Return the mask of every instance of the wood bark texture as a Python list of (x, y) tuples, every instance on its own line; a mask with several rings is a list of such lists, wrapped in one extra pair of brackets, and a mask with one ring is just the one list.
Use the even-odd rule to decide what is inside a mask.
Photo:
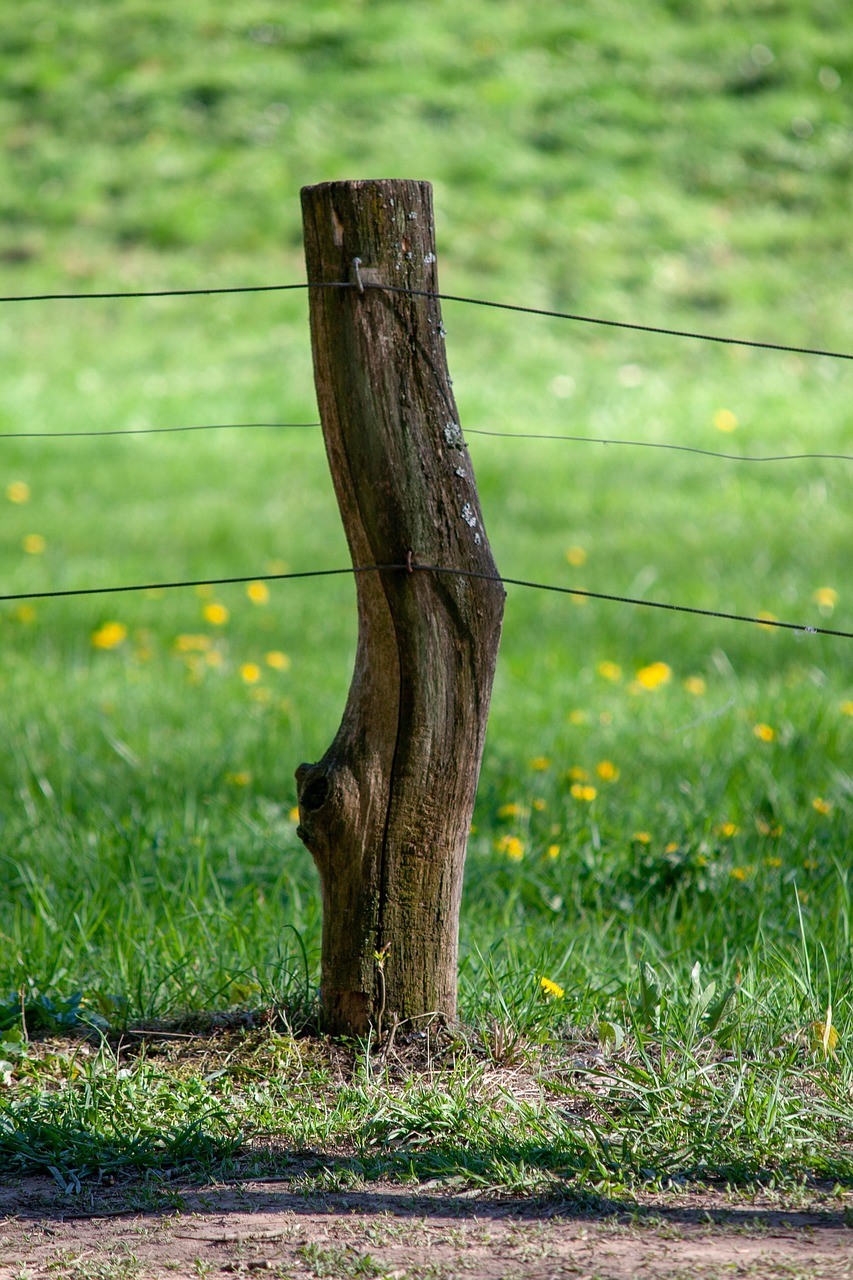
[(364, 1034), (369, 1028), (433, 1014), (455, 1016), (459, 912), (465, 855), (485, 734), (504, 604), (502, 584), (420, 568), (432, 565), (496, 575), (448, 375), (438, 299), (384, 290), (382, 285), (434, 293), (438, 290), (430, 183), (386, 180), (325, 183), (302, 190), (315, 380), (329, 464), (354, 566), (403, 566), (355, 575), (359, 631), (352, 684), (340, 728), (321, 761), (297, 769), (301, 837), (318, 866), (324, 900), (321, 995), (326, 1026), (334, 1034)]

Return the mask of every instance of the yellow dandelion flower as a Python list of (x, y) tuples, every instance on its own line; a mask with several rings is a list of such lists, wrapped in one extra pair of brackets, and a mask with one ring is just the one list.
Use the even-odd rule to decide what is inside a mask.
[(698, 697), (704, 695), (706, 691), (706, 680), (702, 677), (697, 675), (693, 675), (686, 678), (684, 682), (684, 687), (687, 692), (694, 696)]
[(608, 660), (602, 660), (597, 667), (598, 674), (608, 681), (617, 682), (621, 680), (622, 676), (622, 669), (619, 664)]
[(717, 833), (721, 836), (727, 839), (732, 838), (739, 833), (740, 829), (733, 821), (728, 821), (720, 825), (717, 829)]
[(753, 734), (761, 741), (767, 743), (772, 742), (776, 736), (775, 731), (769, 724), (759, 722), (753, 726)]
[(176, 637), (175, 644), (176, 651), (181, 653), (198, 652), (203, 652), (211, 648), (211, 638), (203, 634), (181, 634)]
[(295, 823), (299, 822), (300, 816), (299, 808), (298, 805), (291, 808), (289, 812), (289, 820)]
[(11, 483), (7, 486), (6, 493), (8, 500), (15, 504), (25, 504), (30, 500), (31, 492), (29, 485), (22, 481), (16, 481)]
[(262, 673), (260, 666), (256, 663), (252, 662), (242, 663), (239, 669), (240, 676), (246, 682), (250, 684), (256, 684), (261, 678)]
[(757, 613), (757, 618), (761, 620), (759, 624), (768, 630), (772, 630), (773, 628), (770, 624), (777, 622), (778, 620), (777, 616), (771, 612), (766, 610), (762, 610)]
[(22, 546), (25, 553), (33, 555), (38, 555), (44, 553), (46, 546), (46, 540), (43, 535), (36, 533), (32, 533), (25, 536), (22, 541)]
[(713, 417), (713, 424), (717, 430), (727, 433), (734, 431), (738, 425), (738, 420), (735, 414), (729, 409), (722, 408), (716, 411)]
[(229, 612), (225, 606), (217, 602), (212, 602), (203, 608), (203, 615), (206, 621), (212, 625), (221, 626), (228, 622)]
[(667, 854), (672, 854), (678, 852), (680, 846), (677, 842), (671, 841), (665, 847), (664, 852)]
[(264, 605), (268, 603), (270, 596), (269, 589), (266, 583), (262, 581), (255, 581), (247, 585), (246, 593), (250, 601), (256, 605)]
[(636, 680), (643, 689), (654, 690), (671, 679), (672, 671), (669, 665), (661, 661), (657, 661), (638, 670)]
[(122, 643), (127, 638), (128, 630), (123, 623), (112, 621), (105, 623), (92, 634), (91, 641), (94, 647), (105, 650), (113, 649)]
[(291, 661), (288, 655), (281, 651), (276, 650), (266, 653), (265, 658), (266, 664), (274, 670), (283, 671), (289, 670), (291, 666)]
[(520, 838), (516, 836), (503, 836), (495, 841), (495, 847), (496, 851), (503, 853), (511, 860), (519, 861), (523, 859), (524, 855), (524, 845)]
[(540, 797), (532, 799), (532, 808), (538, 812), (543, 812), (546, 808), (546, 801)]
[[(576, 709), (569, 713), (568, 719), (571, 724), (577, 726), (584, 724), (586, 722), (587, 718), (586, 712)], [(849, 714), (853, 714), (853, 702), (850, 703), (851, 710)]]
[(646, 831), (635, 831), (632, 836), (632, 841), (644, 845), (650, 845), (652, 837), (650, 833)]
[(543, 976), (540, 979), (540, 988), (545, 997), (558, 1000), (564, 998), (565, 993), (563, 988), (551, 980)]
[(24, 603), (17, 606), (14, 613), (15, 618), (20, 622), (26, 624), (30, 624), (34, 622), (36, 618), (36, 610), (32, 605)]
[(587, 554), (583, 547), (572, 545), (566, 551), (565, 556), (568, 563), (574, 567), (580, 567), (587, 561)]
[(730, 877), (741, 882), (747, 880), (747, 872), (745, 868), (738, 866), (732, 868), (730, 871)]
[(840, 709), (843, 714), (853, 716), (853, 700), (846, 700), (840, 704)]
[(803, 862), (803, 868), (809, 871), (814, 871), (818, 869), (818, 862), (813, 859), (805, 859)]
[(596, 766), (596, 773), (603, 781), (617, 781), (620, 775), (620, 770), (611, 760), (602, 760)]
[(504, 819), (525, 816), (525, 811), (523, 806), (516, 802), (511, 802), (500, 806), (497, 812), (497, 817)]
[(827, 614), (832, 613), (838, 600), (838, 592), (834, 589), (830, 587), (820, 587), (814, 593), (813, 598), (822, 613)]
[(578, 782), (589, 781), (589, 774), (585, 769), (579, 766), (572, 766), (568, 771), (567, 775), (570, 780)]
[(548, 858), (552, 860), (557, 859), (560, 853), (560, 845), (555, 843), (549, 845), (546, 852)]
[(829, 815), (832, 810), (832, 804), (823, 798), (818, 796), (812, 800), (812, 807), (819, 813), (823, 815)]
[(551, 760), (545, 756), (537, 756), (529, 761), (529, 767), (535, 771), (545, 771), (551, 767)]
[(597, 789), (593, 786), (577, 782), (571, 785), (570, 792), (573, 797), (584, 802), (591, 802), (597, 797)]
[(237, 771), (225, 774), (225, 781), (231, 785), (240, 786), (246, 786), (250, 784), (251, 780), (251, 774), (247, 771)]
[(782, 859), (777, 856), (771, 856), (764, 859), (764, 866), (770, 869), (776, 869), (782, 866)]

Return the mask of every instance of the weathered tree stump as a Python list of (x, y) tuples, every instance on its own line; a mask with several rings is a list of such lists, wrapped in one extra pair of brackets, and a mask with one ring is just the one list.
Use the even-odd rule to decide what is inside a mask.
[(321, 997), (326, 1027), (334, 1034), (356, 1034), (434, 1012), (450, 1019), (456, 1010), (458, 925), (465, 853), (482, 753), (504, 604), (502, 584), (418, 568), (433, 565), (496, 576), (447, 370), (439, 303), (435, 297), (385, 291), (382, 286), (433, 293), (438, 290), (430, 183), (397, 180), (336, 182), (303, 188), (302, 198), (316, 388), (330, 468), (354, 567), (385, 565), (398, 567), (357, 573), (358, 643), (352, 684), (340, 729), (321, 761), (297, 769), (301, 837), (316, 861), (322, 886), (323, 918)]

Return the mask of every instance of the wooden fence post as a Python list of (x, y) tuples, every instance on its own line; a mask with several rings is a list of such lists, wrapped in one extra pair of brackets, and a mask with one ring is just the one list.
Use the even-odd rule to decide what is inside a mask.
[(328, 459), (354, 566), (390, 565), (396, 568), (356, 573), (359, 633), (353, 678), (340, 729), (321, 761), (297, 769), (301, 837), (316, 861), (323, 890), (322, 997), (325, 1025), (334, 1034), (355, 1034), (433, 1012), (450, 1019), (455, 1015), (459, 910), (466, 847), (482, 753), (505, 595), (500, 582), (428, 571), (429, 564), (488, 575), (497, 574), (484, 529), (472, 468), (460, 427), (446, 364), (439, 300), (383, 287), (434, 293), (438, 290), (430, 183), (384, 180), (323, 183), (302, 189), (306, 259), (316, 387)]

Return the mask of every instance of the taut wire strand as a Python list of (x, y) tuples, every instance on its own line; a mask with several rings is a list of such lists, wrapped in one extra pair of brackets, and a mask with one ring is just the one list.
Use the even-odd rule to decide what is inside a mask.
[(306, 283), (285, 284), (160, 290), (81, 293), (52, 293), (37, 295), (22, 295), (0, 296), (0, 303), (51, 301), (99, 300), (110, 299), (170, 297), (270, 292), (301, 290), (311, 287)]
[(852, 632), (778, 620), (603, 593), (584, 589), (566, 587), (445, 566), (421, 564), (411, 560), (404, 563), (376, 564), (343, 568), (271, 574), (262, 574), (113, 586), (10, 594), (0, 595), (0, 603), (38, 599), (48, 599), (142, 591), (150, 591), (192, 587), (242, 584), (259, 581), (280, 581), (316, 578), (385, 571), (426, 572), (490, 581), (503, 585), (509, 585), (610, 602), (752, 624), (764, 627), (853, 640)]
[[(418, 296), (582, 323), (759, 349), (848, 360), (853, 360), (853, 353), (778, 343), (623, 321), (476, 298), (363, 281), (362, 289), (377, 289), (385, 292)], [(127, 291), (84, 293), (56, 293), (36, 295), (14, 295), (0, 296), (0, 303), (196, 296), (289, 291), (320, 288), (343, 289), (359, 287), (355, 281), (337, 281), (186, 289)]]
[(619, 603), (740, 622), (810, 634), (817, 634), (849, 639), (853, 639), (853, 633), (808, 625), (719, 611), (609, 594), (576, 588), (571, 588), (467, 570), (434, 565), (423, 565), (413, 562), (413, 570), (481, 579), (507, 585), (511, 585), (610, 602)]
[(546, 309), (423, 290), (414, 290), (398, 286), (365, 282), (365, 288), (379, 289), (386, 292), (408, 294), (526, 314), (566, 320), (582, 323), (724, 344), (750, 347), (767, 350), (848, 360), (853, 360), (853, 354), (818, 348), (813, 348), (655, 326)]
[(262, 581), (277, 581), (326, 577), (404, 569), (406, 565), (394, 564), (354, 566), (347, 568), (269, 574), (244, 575), (232, 577), (116, 585), (112, 586), (9, 594), (0, 595), (0, 603), (36, 599), (48, 599), (145, 591), (152, 591), (203, 586), (214, 586), (240, 584)]

